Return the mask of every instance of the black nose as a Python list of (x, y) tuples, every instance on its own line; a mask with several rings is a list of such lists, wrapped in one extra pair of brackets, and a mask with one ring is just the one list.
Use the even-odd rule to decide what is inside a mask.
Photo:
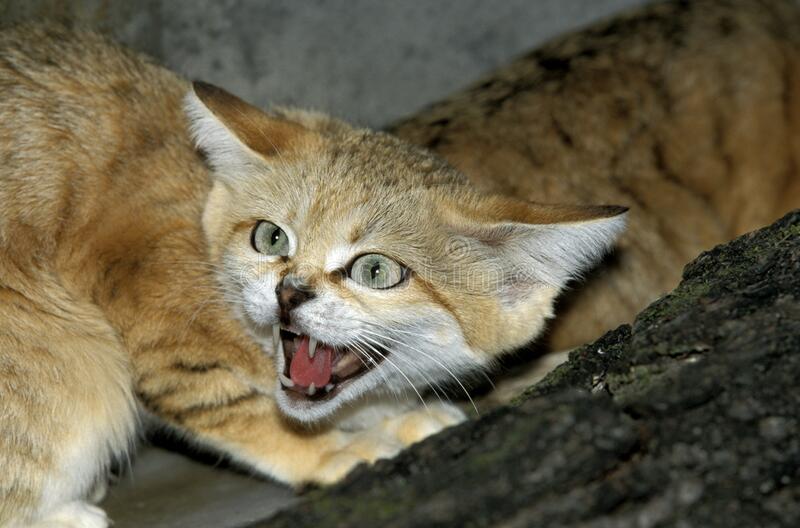
[(290, 314), (293, 309), (305, 302), (316, 297), (310, 285), (300, 277), (287, 273), (276, 287), (275, 293), (277, 297), (280, 313), (280, 320), (285, 325), (290, 325)]

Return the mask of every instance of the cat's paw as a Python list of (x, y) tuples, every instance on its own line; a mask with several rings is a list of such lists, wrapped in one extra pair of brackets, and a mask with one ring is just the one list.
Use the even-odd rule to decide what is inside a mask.
[(372, 427), (364, 430), (347, 433), (343, 445), (322, 457), (321, 462), (314, 476), (315, 481), (322, 484), (329, 484), (342, 479), (356, 466), (362, 463), (372, 463), (380, 459), (393, 457), (406, 447), (440, 431), (445, 428), (461, 422), (465, 419), (464, 413), (457, 407), (451, 404), (436, 404), (417, 408), (386, 418)]
[(53, 511), (45, 518), (28, 527), (31, 528), (106, 528), (111, 524), (105, 512), (100, 508), (82, 501), (76, 501), (64, 505)]
[(325, 485), (334, 483), (340, 480), (359, 464), (364, 463), (370, 464), (380, 459), (390, 458), (403, 449), (404, 444), (392, 435), (384, 434), (380, 431), (367, 430), (358, 432), (346, 433), (344, 442), (338, 448), (323, 455), (313, 477), (314, 482)]
[(463, 411), (455, 405), (448, 403), (428, 403), (426, 407), (419, 407), (386, 420), (382, 426), (386, 431), (402, 443), (404, 447), (420, 441), (446, 428), (464, 421), (466, 417)]

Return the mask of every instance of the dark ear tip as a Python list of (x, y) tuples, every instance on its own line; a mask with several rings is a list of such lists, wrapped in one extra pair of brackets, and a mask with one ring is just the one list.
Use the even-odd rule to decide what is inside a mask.
[(627, 206), (609, 205), (596, 205), (594, 206), (586, 206), (586, 211), (590, 217), (597, 219), (606, 218), (613, 218), (624, 214), (630, 210)]
[(192, 87), (195, 93), (198, 97), (202, 99), (211, 95), (223, 91), (218, 87), (205, 81), (195, 80), (192, 83)]
[(609, 217), (618, 216), (623, 214), (629, 211), (629, 207), (625, 206), (609, 205), (604, 207), (606, 210)]

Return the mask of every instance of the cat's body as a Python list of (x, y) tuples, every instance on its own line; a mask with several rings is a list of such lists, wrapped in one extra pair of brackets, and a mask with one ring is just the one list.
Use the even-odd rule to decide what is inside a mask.
[[(555, 297), (571, 277), (595, 263), (623, 227), (622, 209), (611, 207), (547, 207), (474, 193), (460, 174), (428, 154), (386, 136), (355, 129), (320, 115), (296, 112), (267, 115), (211, 86), (190, 83), (95, 35), (50, 28), (28, 27), (0, 33), (0, 460), (0, 526), (106, 526), (104, 513), (86, 502), (115, 457), (126, 457), (142, 419), (152, 419), (193, 441), (226, 454), (256, 472), (291, 483), (336, 481), (357, 463), (385, 456), (462, 418), (456, 407), (440, 402), (424, 408), (382, 403), (381, 396), (414, 391), (474, 372), (500, 353), (526, 343), (541, 330)], [(208, 158), (200, 158), (191, 142), (185, 103), (196, 142)]]
[[(203, 199), (209, 185), (206, 171), (193, 152), (186, 134), (175, 133), (185, 125), (180, 102), (189, 85), (160, 69), (107, 47), (98, 39), (61, 39), (35, 31), (0, 34), (1, 62), (0, 196), (2, 253), (0, 278), (3, 316), (0, 381), (3, 433), (0, 437), (0, 457), (4, 468), (0, 491), (0, 526), (22, 513), (43, 514), (68, 497), (78, 501), (103, 474), (101, 465), (110, 463), (109, 453), (92, 456), (97, 449), (72, 445), (109, 442), (108, 451), (122, 457), (134, 439), (136, 409), (131, 379), (138, 378), (142, 397), (154, 394), (154, 404), (169, 387), (152, 373), (181, 366), (177, 361), (180, 334), (186, 333), (188, 342), (202, 340), (187, 371), (202, 363), (203, 349), (219, 354), (258, 354), (249, 340), (213, 321), (214, 303), (195, 314), (205, 300), (202, 290), (210, 288), (200, 227)], [(82, 482), (66, 474), (74, 469), (64, 450), (86, 449)], [(117, 437), (93, 429), (93, 424), (117, 423)], [(74, 489), (47, 490), (48, 483), (71, 479)], [(236, 390), (220, 386), (218, 399), (236, 397)], [(151, 352), (157, 345), (162, 351), (157, 359)], [(176, 178), (165, 181), (164, 174), (177, 174)], [(194, 383), (190, 375), (181, 384)], [(99, 418), (93, 408), (105, 410)], [(139, 356), (135, 367), (130, 354)], [(9, 426), (20, 432), (7, 434)]]

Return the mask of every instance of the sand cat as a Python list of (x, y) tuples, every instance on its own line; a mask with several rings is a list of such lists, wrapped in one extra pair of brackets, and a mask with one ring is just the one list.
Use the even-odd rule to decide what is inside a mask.
[(188, 81), (93, 34), (38, 26), (0, 32), (0, 488), (0, 526), (107, 526), (105, 514), (90, 503), (113, 460), (126, 456), (143, 424), (154, 422), (268, 477), (292, 484), (336, 481), (358, 463), (382, 457), (464, 418), (458, 407), (435, 399), (424, 407), (417, 395), (446, 381), (459, 385), (502, 353), (531, 341), (541, 330), (556, 298), (569, 280), (592, 266), (611, 246), (625, 225), (625, 208), (613, 206), (549, 206), (476, 192), (462, 175), (433, 154), (385, 134), (355, 128), (324, 115), (294, 110), (261, 111), (217, 87)]

